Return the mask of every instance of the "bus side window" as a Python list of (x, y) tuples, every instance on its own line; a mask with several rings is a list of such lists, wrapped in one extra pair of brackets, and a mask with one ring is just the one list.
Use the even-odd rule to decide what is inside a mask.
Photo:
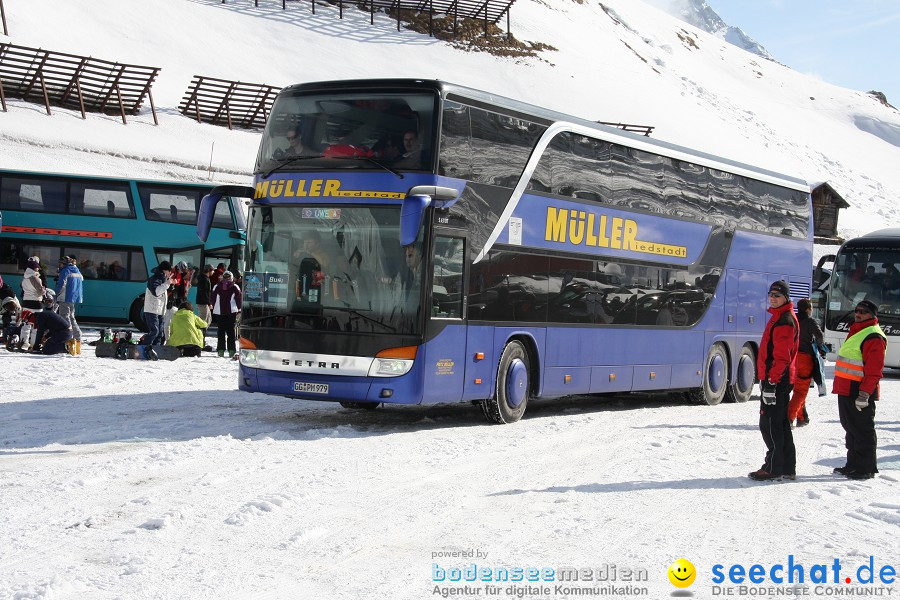
[(434, 264), (432, 294), (432, 316), (443, 318), (462, 318), (464, 239), (436, 235), (434, 247)]

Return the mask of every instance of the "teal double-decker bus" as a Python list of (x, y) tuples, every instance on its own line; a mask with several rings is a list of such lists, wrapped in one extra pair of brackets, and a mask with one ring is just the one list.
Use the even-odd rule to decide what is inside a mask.
[(38, 256), (49, 288), (55, 287), (59, 262), (65, 255), (74, 255), (84, 278), (84, 303), (77, 308), (79, 318), (107, 322), (133, 322), (140, 330), (145, 328), (142, 308), (145, 283), (152, 269), (163, 259), (175, 264), (183, 260), (196, 269), (206, 263), (234, 268), (239, 264), (244, 243), (245, 217), (239, 200), (230, 198), (216, 207), (210, 234), (205, 243), (199, 243), (195, 232), (199, 203), (212, 185), (22, 171), (0, 170), (0, 210), (3, 216), (0, 239), (0, 273), (18, 294), (27, 258)]

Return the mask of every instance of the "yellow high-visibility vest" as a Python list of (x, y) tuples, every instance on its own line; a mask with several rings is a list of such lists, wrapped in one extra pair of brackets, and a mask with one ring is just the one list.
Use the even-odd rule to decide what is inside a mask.
[(885, 341), (887, 345), (887, 339), (885, 334), (878, 325), (873, 325), (859, 331), (844, 342), (839, 350), (834, 373), (834, 377), (840, 377), (854, 381), (862, 381), (864, 372), (863, 367), (862, 342), (870, 335), (874, 333), (880, 335)]

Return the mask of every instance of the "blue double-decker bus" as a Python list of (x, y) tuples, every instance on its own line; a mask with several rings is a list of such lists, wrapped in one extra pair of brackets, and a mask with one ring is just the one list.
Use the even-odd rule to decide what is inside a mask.
[[(748, 400), (753, 389), (758, 342), (767, 319), (766, 291), (771, 280), (786, 279), (794, 294), (808, 295), (811, 288), (812, 238), (810, 193), (804, 181), (449, 83), (420, 80), (359, 80), (301, 84), (286, 88), (277, 97), (259, 148), (250, 212), (241, 333), (240, 389), (311, 399), (338, 401), (351, 408), (373, 408), (382, 403), (411, 404), (471, 402), (480, 404), (488, 420), (505, 424), (520, 419), (532, 398), (677, 389), (706, 404)], [(205, 198), (197, 232), (204, 240), (219, 192)]]
[(74, 254), (84, 279), (84, 303), (75, 308), (79, 318), (109, 322), (132, 322), (141, 329), (145, 329), (142, 298), (150, 270), (164, 259), (174, 264), (183, 260), (195, 268), (206, 263), (238, 266), (243, 248), (246, 224), (240, 198), (228, 198), (218, 205), (211, 220), (210, 235), (205, 243), (200, 243), (195, 234), (198, 210), (202, 198), (214, 186), (174, 182), (148, 181), (112, 177), (56, 174), (26, 171), (0, 170), (0, 207), (3, 217), (0, 239), (0, 273), (15, 291), (19, 291), (26, 260), (38, 256), (49, 287), (55, 287), (60, 258)]

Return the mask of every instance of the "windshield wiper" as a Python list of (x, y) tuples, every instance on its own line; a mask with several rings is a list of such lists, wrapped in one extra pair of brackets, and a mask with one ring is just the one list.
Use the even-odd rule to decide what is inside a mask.
[(322, 309), (331, 309), (349, 313), (370, 322), (381, 326), (391, 332), (396, 332), (396, 328), (386, 324), (378, 320), (363, 314), (363, 312), (371, 312), (371, 309), (355, 309), (347, 307), (322, 305)]
[(294, 162), (299, 161), (321, 158), (324, 158), (324, 155), (320, 154), (319, 155), (303, 156), (296, 156), (285, 159), (281, 161), (262, 175), (262, 179), (267, 179), (273, 172), (285, 166)]
[(403, 174), (372, 157), (362, 156), (334, 156), (333, 158), (341, 160), (364, 160), (381, 168), (395, 175), (401, 179), (406, 178)]

